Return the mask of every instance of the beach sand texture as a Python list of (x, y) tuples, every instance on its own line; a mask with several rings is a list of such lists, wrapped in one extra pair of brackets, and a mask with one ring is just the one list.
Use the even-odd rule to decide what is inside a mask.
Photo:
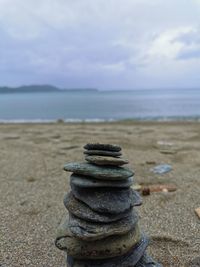
[[(135, 182), (146, 184), (175, 184), (179, 190), (170, 193), (162, 192), (143, 197), (143, 205), (137, 208), (141, 217), (140, 224), (144, 231), (149, 235), (151, 242), (149, 248), (149, 253), (166, 267), (171, 266), (189, 266), (189, 261), (200, 255), (200, 220), (195, 213), (195, 208), (200, 207), (200, 123), (188, 122), (125, 122), (110, 123), (46, 124), (0, 124), (0, 131), (0, 246), (0, 267), (18, 267), (22, 266), (31, 267), (65, 267), (64, 253), (58, 250), (54, 244), (55, 233), (59, 222), (66, 210), (63, 204), (63, 199), (65, 192), (69, 191), (69, 178), (70, 174), (63, 171), (64, 164), (70, 162), (83, 161), (83, 145), (89, 142), (99, 142), (119, 144), (123, 149), (123, 154), (130, 162), (129, 167), (135, 170)], [(161, 163), (171, 164), (173, 168), (171, 172), (161, 175), (152, 173), (150, 169)]]

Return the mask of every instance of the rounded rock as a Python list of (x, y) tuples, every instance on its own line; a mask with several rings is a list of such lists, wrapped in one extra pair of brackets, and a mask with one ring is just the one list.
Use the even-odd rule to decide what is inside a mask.
[(127, 168), (117, 167), (107, 167), (97, 166), (92, 164), (86, 163), (69, 163), (64, 166), (64, 170), (67, 171), (72, 172), (79, 175), (87, 176), (102, 180), (125, 180), (130, 177), (134, 175), (133, 171)]
[(85, 145), (84, 148), (88, 150), (100, 150), (113, 151), (117, 152), (121, 151), (121, 147), (117, 145), (110, 144), (94, 143), (89, 143)]
[(73, 195), (71, 191), (70, 193), (66, 194), (64, 198), (64, 204), (68, 211), (75, 215), (77, 217), (81, 219), (83, 219), (87, 221), (92, 222), (108, 223), (117, 221), (127, 216), (129, 216), (132, 211), (132, 209), (126, 211), (122, 213), (115, 214), (103, 213), (98, 213), (89, 208), (89, 206), (88, 206), (81, 201), (77, 200)]
[(127, 188), (133, 185), (133, 177), (130, 177), (125, 180), (120, 181), (106, 180), (100, 180), (89, 177), (82, 176), (74, 174), (73, 173), (70, 177), (70, 184), (73, 185), (78, 186), (82, 188), (98, 188), (102, 187), (121, 188)]
[(164, 266), (160, 264), (155, 261), (149, 256), (148, 257), (147, 253), (144, 253), (140, 260), (139, 260), (135, 266), (136, 267), (162, 267)]
[(194, 258), (189, 264), (188, 267), (199, 267), (200, 265), (200, 257), (198, 257)]
[(88, 150), (84, 151), (84, 154), (91, 155), (96, 155), (107, 156), (118, 157), (122, 155), (122, 153), (120, 152), (111, 151), (99, 150)]
[(109, 236), (117, 235), (121, 235), (125, 234), (135, 227), (135, 226), (138, 221), (138, 216), (136, 212), (132, 210), (132, 212), (130, 215), (115, 222), (109, 223), (100, 223), (88, 222), (77, 217), (69, 213), (69, 218), (70, 219), (66, 218), (66, 222), (68, 222), (68, 225), (69, 229), (74, 236), (74, 237), (78, 238), (82, 240), (90, 241), (99, 240), (105, 238)]
[(121, 256), (107, 259), (97, 260), (79, 260), (74, 258), (70, 256), (67, 256), (67, 261), (68, 267), (86, 267), (84, 266), (91, 267), (134, 267), (136, 263), (137, 263), (144, 253), (148, 245), (148, 239), (144, 236), (142, 236), (141, 240), (135, 246), (131, 248), (131, 250), (127, 253)]
[(79, 187), (72, 185), (71, 189), (74, 196), (79, 200), (83, 202), (87, 205), (93, 210), (100, 213), (105, 213), (116, 214), (124, 212), (134, 206), (137, 206), (142, 204), (142, 200), (139, 194), (135, 191), (130, 188), (128, 189), (117, 189), (103, 188), (83, 189)]
[(85, 157), (86, 161), (88, 161), (90, 163), (102, 166), (108, 165), (113, 166), (121, 166), (129, 163), (128, 160), (121, 158), (112, 157), (106, 156), (98, 156), (92, 155), (94, 156), (87, 156)]
[(120, 235), (110, 236), (106, 238), (99, 240), (92, 241), (88, 242), (89, 241), (83, 241), (74, 237), (68, 227), (67, 230), (65, 224), (61, 223), (58, 229), (57, 236), (55, 241), (55, 245), (61, 250), (67, 251), (67, 254), (77, 259), (99, 259), (110, 258), (124, 255), (126, 253), (141, 240), (141, 233), (137, 224), (134, 229), (133, 229), (124, 235)]

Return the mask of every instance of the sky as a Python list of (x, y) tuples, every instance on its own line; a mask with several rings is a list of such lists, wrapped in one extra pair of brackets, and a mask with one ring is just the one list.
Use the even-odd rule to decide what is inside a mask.
[(168, 88), (200, 88), (200, 0), (86, 0), (0, 0), (0, 86), (14, 86), (34, 84), (50, 84), (64, 88), (78, 88), (85, 87), (105, 89)]

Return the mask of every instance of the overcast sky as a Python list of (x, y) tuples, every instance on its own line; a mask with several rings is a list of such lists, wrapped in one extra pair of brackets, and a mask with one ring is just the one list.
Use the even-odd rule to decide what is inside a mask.
[(0, 85), (18, 86), (24, 84), (51, 84), (66, 88), (75, 87), (93, 87), (102, 89), (135, 88), (164, 88), (168, 87), (183, 88), (200, 87), (200, 0), (0, 0)]

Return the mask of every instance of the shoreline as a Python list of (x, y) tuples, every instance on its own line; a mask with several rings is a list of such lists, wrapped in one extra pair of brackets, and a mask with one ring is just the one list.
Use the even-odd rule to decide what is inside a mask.
[(16, 119), (8, 120), (0, 119), (0, 125), (3, 124), (53, 124), (57, 124), (61, 123), (66, 124), (70, 124), (89, 123), (99, 124), (104, 123), (138, 123), (136, 122), (145, 123), (147, 122), (152, 123), (163, 123), (167, 122), (171, 123), (176, 122), (180, 123), (185, 122), (195, 122), (199, 123), (200, 121), (200, 116), (192, 117), (194, 116), (190, 117), (154, 117), (142, 118), (122, 119), (60, 119), (35, 119), (31, 120), (21, 119)]

